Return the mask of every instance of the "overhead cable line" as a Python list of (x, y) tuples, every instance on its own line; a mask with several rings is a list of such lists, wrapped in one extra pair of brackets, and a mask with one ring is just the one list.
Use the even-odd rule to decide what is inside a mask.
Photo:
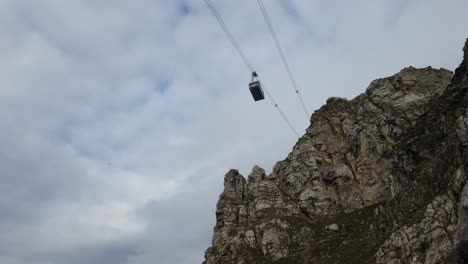
[(300, 137), (298, 133), (293, 126), (284, 113), (276, 102), (273, 98), (271, 94), (270, 94), (263, 81), (260, 77), (257, 77), (265, 91), (267, 95), (277, 109), (280, 114), (288, 125), (298, 138)]
[[(247, 58), (244, 53), (235, 39), (227, 26), (210, 0), (205, 0), (205, 2), (208, 6), (220, 25), (227, 36), (230, 40), (235, 49), (236, 49), (244, 62), (247, 68), (253, 73), (255, 72), (254, 68)], [(288, 125), (296, 136), (299, 137), (299, 135), (280, 107), (266, 87), (260, 77), (257, 77), (262, 84), (267, 95), (284, 120)]]
[(234, 38), (226, 24), (225, 24), (223, 20), (210, 0), (205, 0), (206, 4), (207, 4), (211, 11), (218, 21), (223, 30), (226, 34), (235, 48), (238, 52), (244, 62), (251, 72), (254, 72), (254, 69), (251, 64), (248, 60), (237, 42)]
[(310, 118), (310, 115), (307, 109), (301, 94), (300, 93), (297, 84), (285, 56), (275, 31), (271, 22), (267, 11), (264, 5), (262, 0), (257, 0), (258, 3), (267, 24), (270, 32), (273, 38), (276, 45), (278, 51), (283, 62), (285, 68), (288, 74), (292, 84), (292, 88), (293, 88), (297, 96), (308, 119)]

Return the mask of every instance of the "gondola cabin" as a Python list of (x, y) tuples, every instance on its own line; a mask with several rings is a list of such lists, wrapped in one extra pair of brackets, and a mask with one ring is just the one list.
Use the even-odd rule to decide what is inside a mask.
[(264, 99), (265, 98), (264, 95), (263, 89), (262, 89), (260, 81), (254, 79), (258, 76), (257, 75), (256, 72), (253, 72), (252, 75), (252, 80), (249, 84), (249, 89), (251, 93), (254, 100), (255, 101), (259, 101)]

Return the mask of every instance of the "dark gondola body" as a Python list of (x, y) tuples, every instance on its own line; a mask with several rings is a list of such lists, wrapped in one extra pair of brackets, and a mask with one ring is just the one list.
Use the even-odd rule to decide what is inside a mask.
[(253, 81), (249, 83), (249, 89), (252, 95), (254, 100), (257, 101), (258, 101), (265, 99), (263, 90), (259, 81)]

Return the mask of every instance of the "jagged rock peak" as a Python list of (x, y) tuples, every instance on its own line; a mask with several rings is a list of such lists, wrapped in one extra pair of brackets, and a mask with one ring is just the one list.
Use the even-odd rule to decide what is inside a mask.
[[(456, 229), (455, 245), (456, 251), (456, 261), (459, 263), (468, 263), (468, 183), (466, 183), (460, 197), (460, 204), (458, 214), (458, 221)], [(468, 97), (466, 90), (468, 90), (468, 38), (463, 49), (464, 53), (464, 60), (456, 71), (452, 80), (452, 90), (455, 87), (460, 86), (460, 90), (466, 91), (463, 94), (465, 98), (465, 105), (468, 104), (466, 97)], [(456, 134), (463, 151), (468, 150), (468, 109), (464, 108), (465, 113), (463, 114), (457, 119)], [(455, 178), (454, 182), (457, 183), (463, 182), (459, 178), (466, 179), (465, 171), (467, 166), (466, 157), (465, 158), (465, 164), (457, 170), (455, 174), (454, 173)], [(457, 194), (457, 187), (462, 184), (454, 184), (454, 190)], [(461, 95), (457, 94), (458, 100), (462, 100)]]
[(256, 165), (252, 168), (252, 170), (248, 178), (248, 182), (251, 183), (255, 181), (263, 180), (266, 177), (265, 170), (260, 167)]
[(351, 100), (335, 97), (329, 98), (326, 104), (314, 113), (309, 127), (286, 158), (275, 165), (271, 174), (267, 176), (262, 168), (255, 165), (247, 180), (235, 170), (228, 171), (225, 178), (225, 188), (218, 201), (216, 215), (217, 220), (212, 246), (205, 252), (206, 264), (289, 263), (409, 263), (413, 264), (448, 263), (468, 263), (468, 189), (466, 172), (468, 167), (468, 86), (468, 39), (463, 62), (454, 74), (444, 69), (406, 67), (394, 76), (373, 80), (363, 94)]
[(452, 83), (456, 85), (457, 84), (468, 84), (468, 38), (465, 43), (465, 45), (463, 49), (464, 53), (464, 57), (463, 61), (459, 67), (456, 70), (452, 80)]
[(223, 194), (225, 197), (234, 198), (242, 198), (242, 197), (244, 193), (244, 186), (246, 182), (245, 178), (241, 175), (239, 174), (238, 170), (232, 169), (225, 175), (224, 184), (224, 189)]

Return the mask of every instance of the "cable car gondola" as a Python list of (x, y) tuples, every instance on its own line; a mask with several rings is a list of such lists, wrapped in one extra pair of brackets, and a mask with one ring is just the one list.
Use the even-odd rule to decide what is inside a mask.
[(260, 82), (257, 78), (258, 76), (256, 72), (252, 72), (251, 81), (249, 84), (249, 89), (253, 97), (254, 101), (259, 101), (264, 99), (264, 93)]

